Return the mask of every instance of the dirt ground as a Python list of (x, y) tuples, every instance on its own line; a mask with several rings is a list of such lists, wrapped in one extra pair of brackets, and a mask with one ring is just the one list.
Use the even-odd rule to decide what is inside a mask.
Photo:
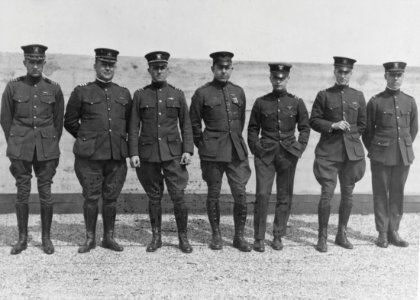
[[(53, 241), (56, 247), (56, 253), (49, 256), (44, 254), (40, 247), (40, 224), (39, 215), (30, 215), (30, 242), (27, 250), (16, 256), (9, 255), (10, 247), (17, 235), (15, 214), (0, 214), (0, 299), (207, 299), (262, 299), (266, 298), (287, 299), (416, 299), (418, 281), (419, 233), (420, 214), (404, 214), (399, 233), (411, 244), (407, 249), (391, 246), (385, 250), (374, 246), (376, 234), (373, 215), (353, 215), (350, 220), (348, 236), (355, 246), (354, 250), (347, 250), (333, 245), (338, 215), (332, 215), (330, 221), (328, 253), (319, 253), (313, 248), (317, 238), (317, 215), (297, 215), (290, 218), (288, 234), (284, 240), (285, 248), (281, 251), (273, 251), (270, 246), (273, 216), (269, 214), (266, 241), (266, 253), (242, 253), (232, 247), (233, 223), (231, 216), (224, 216), (220, 219), (225, 246), (222, 251), (212, 251), (207, 247), (211, 234), (206, 215), (191, 215), (189, 223), (189, 236), (194, 249), (192, 254), (184, 254), (178, 249), (175, 222), (172, 215), (163, 215), (163, 247), (155, 253), (145, 253), (145, 248), (151, 236), (148, 215), (117, 215), (116, 238), (126, 247), (123, 252), (117, 253), (101, 248), (99, 244), (102, 225), (99, 217), (97, 237), (99, 247), (86, 254), (77, 254), (77, 246), (83, 241), (84, 231), (82, 214), (55, 215), (53, 222)], [(252, 217), (247, 220), (246, 237), (248, 241), (253, 242)]]

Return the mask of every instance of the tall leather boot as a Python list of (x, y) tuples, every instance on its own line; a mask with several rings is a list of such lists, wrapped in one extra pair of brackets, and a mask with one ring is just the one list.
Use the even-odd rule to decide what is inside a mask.
[(15, 206), (16, 210), (16, 214), (17, 218), (18, 228), (19, 235), (17, 243), (13, 246), (11, 250), (11, 254), (14, 255), (21, 253), (23, 250), (27, 249), (28, 227), (28, 216), (29, 212), (28, 205), (27, 203), (19, 203)]
[(93, 206), (85, 204), (83, 208), (84, 210), (84, 215), (86, 230), (86, 239), (83, 245), (80, 246), (78, 250), (79, 253), (84, 253), (88, 252), (96, 247), (96, 227), (98, 212), (98, 208), (97, 204)]
[(338, 230), (335, 241), (335, 244), (340, 246), (346, 249), (353, 249), (353, 245), (351, 243), (347, 238), (346, 233), (347, 225), (350, 215), (352, 207), (352, 205), (350, 204), (344, 204), (342, 200), (342, 203), (340, 204), (339, 213), (339, 221)]
[(149, 201), (149, 215), (152, 231), (152, 239), (150, 243), (148, 245), (146, 249), (147, 252), (154, 252), (159, 248), (162, 246), (161, 233), (162, 212), (160, 199), (159, 201)]
[(53, 211), (53, 207), (49, 205), (41, 205), (41, 213), (42, 235), (42, 245), (43, 251), (47, 254), (53, 254), (54, 252), (54, 247), (51, 241), (50, 236), (51, 225), (52, 221)]
[(209, 245), (212, 250), (221, 250), (223, 247), (223, 243), (219, 226), (220, 222), (220, 217), (219, 202), (217, 201), (211, 201), (207, 200), (207, 210), (209, 221), (212, 231), (212, 239), (210, 245)]
[(116, 209), (115, 205), (109, 204), (104, 201), (102, 212), (103, 224), (104, 230), (102, 243), (102, 247), (105, 248), (115, 251), (119, 252), (123, 251), (123, 247), (116, 242), (114, 238), (114, 230), (116, 215)]
[(234, 203), (233, 214), (234, 216), (235, 234), (233, 241), (233, 247), (234, 247), (241, 251), (245, 252), (249, 252), (251, 251), (251, 247), (244, 237), (244, 232), (247, 215), (247, 208), (246, 203), (244, 204)]
[(327, 231), (330, 212), (330, 205), (321, 205), (321, 202), (318, 207), (318, 216), (319, 226), (318, 241), (316, 246), (316, 250), (320, 252), (326, 252), (328, 251), (327, 244)]
[(193, 249), (189, 243), (187, 235), (188, 212), (186, 205), (175, 204), (174, 207), (174, 212), (178, 230), (179, 243), (179, 247), (182, 252), (187, 253), (191, 253)]

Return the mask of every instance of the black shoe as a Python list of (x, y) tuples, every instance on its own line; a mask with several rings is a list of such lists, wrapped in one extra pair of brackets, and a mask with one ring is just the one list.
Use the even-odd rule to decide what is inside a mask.
[(272, 248), (275, 250), (282, 250), (283, 248), (283, 244), (281, 238), (282, 237), (274, 237), (272, 244)]
[(384, 232), (379, 232), (378, 238), (375, 243), (376, 243), (377, 246), (383, 248), (387, 248), (389, 244), (388, 241), (387, 234)]
[(13, 255), (19, 254), (23, 251), (27, 249), (27, 236), (23, 236), (19, 238), (18, 242), (14, 245), (13, 246), (10, 253)]
[(408, 247), (409, 245), (409, 243), (403, 240), (399, 235), (397, 231), (391, 231), (389, 232), (388, 233), (388, 239), (389, 243), (398, 247)]
[(189, 243), (186, 232), (180, 232), (179, 235), (179, 247), (182, 252), (186, 253), (190, 253), (194, 250), (193, 249)]
[(353, 245), (352, 244), (347, 238), (346, 234), (346, 230), (344, 228), (340, 228), (340, 226), (336, 236), (335, 243), (337, 245), (342, 247), (346, 249), (353, 249)]
[(262, 239), (257, 239), (254, 241), (253, 248), (254, 250), (258, 252), (263, 252), (265, 251), (264, 240)]
[(212, 235), (212, 239), (210, 245), (209, 244), (210, 249), (215, 250), (222, 250), (223, 248), (223, 242), (221, 236), (220, 231), (216, 232), (215, 231)]
[(158, 232), (153, 232), (153, 235), (152, 240), (148, 245), (146, 249), (146, 252), (154, 252), (159, 248), (161, 248), (162, 244), (161, 235), (160, 231)]
[(233, 247), (238, 249), (239, 250), (243, 252), (249, 252), (252, 250), (250, 245), (249, 244), (243, 237), (244, 236), (235, 236), (233, 242)]
[(83, 211), (86, 229), (86, 238), (84, 243), (79, 247), (78, 252), (79, 253), (86, 253), (95, 248), (96, 246), (96, 226), (98, 213), (98, 209), (97, 205), (89, 205), (85, 204), (83, 208)]
[(86, 235), (86, 239), (84, 243), (78, 249), (78, 253), (86, 253), (90, 251), (90, 250), (95, 248), (96, 246), (96, 241), (94, 235), (93, 237), (93, 233), (87, 233)]

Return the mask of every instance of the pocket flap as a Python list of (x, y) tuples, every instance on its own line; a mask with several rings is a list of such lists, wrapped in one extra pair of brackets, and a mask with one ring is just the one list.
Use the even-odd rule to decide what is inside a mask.
[(44, 94), (40, 99), (41, 102), (48, 104), (52, 104), (56, 102), (55, 97), (52, 95), (48, 95)]
[(43, 129), (42, 131), (41, 129), (41, 134), (42, 138), (56, 138), (56, 134), (54, 130), (50, 129)]
[(166, 102), (166, 107), (170, 107), (179, 108), (181, 107), (179, 101), (180, 100), (169, 100), (169, 98)]
[(124, 97), (119, 97), (114, 100), (118, 103), (119, 103), (124, 106), (128, 104), (128, 99), (127, 99)]
[(29, 96), (25, 95), (23, 95), (15, 94), (17, 95), (13, 95), (13, 100), (20, 103), (23, 102), (28, 102), (29, 100)]
[(348, 105), (349, 108), (354, 110), (358, 110), (360, 107), (361, 106), (357, 103), (352, 103)]
[(410, 136), (406, 136), (408, 137), (405, 137), (405, 145), (408, 146), (412, 146), (412, 138)]
[(97, 132), (78, 132), (78, 138), (79, 138), (83, 141), (85, 141), (91, 139), (96, 138), (98, 134)]
[(180, 142), (180, 138), (176, 135), (172, 135), (167, 137), (168, 142)]
[(214, 138), (218, 138), (220, 136), (220, 132), (204, 131), (203, 136), (206, 140), (209, 139)]
[(151, 137), (143, 136), (145, 137), (140, 137), (140, 145), (150, 145), (155, 143), (155, 138)]
[(152, 108), (156, 107), (156, 104), (154, 100), (150, 101), (152, 100), (142, 100), (140, 103), (140, 108)]
[(384, 146), (385, 147), (390, 145), (390, 141), (389, 138), (381, 137), (374, 137), (373, 141), (372, 142), (373, 145), (382, 146)]
[(103, 100), (100, 98), (86, 98), (82, 100), (85, 103), (92, 104), (90, 105), (99, 103)]
[(215, 97), (211, 98), (205, 98), (204, 101), (204, 105), (206, 106), (213, 107), (219, 105), (221, 105), (221, 98), (219, 97)]
[(17, 136), (21, 137), (25, 135), (26, 131), (24, 128), (13, 128), (10, 132), (10, 137)]

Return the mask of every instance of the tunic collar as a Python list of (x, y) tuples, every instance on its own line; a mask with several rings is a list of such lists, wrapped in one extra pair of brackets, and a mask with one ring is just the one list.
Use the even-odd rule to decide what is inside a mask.
[(166, 81), (162, 82), (156, 82), (152, 81), (151, 86), (156, 89), (161, 89), (167, 86), (169, 84)]
[(213, 79), (212, 84), (217, 87), (219, 88), (223, 88), (227, 86), (228, 82), (227, 80), (226, 82), (215, 80), (217, 79)]
[(111, 86), (112, 82), (113, 81), (106, 82), (97, 78), (96, 77), (96, 81), (95, 81), (97, 85), (101, 87), (102, 89), (107, 88), (109, 88)]
[(33, 77), (29, 75), (26, 75), (25, 80), (28, 84), (33, 85), (38, 84), (43, 78), (42, 76), (38, 77)]
[(389, 94), (393, 96), (398, 95), (400, 93), (400, 89), (395, 90), (393, 89), (388, 88), (390, 87), (386, 87), (385, 91)]

